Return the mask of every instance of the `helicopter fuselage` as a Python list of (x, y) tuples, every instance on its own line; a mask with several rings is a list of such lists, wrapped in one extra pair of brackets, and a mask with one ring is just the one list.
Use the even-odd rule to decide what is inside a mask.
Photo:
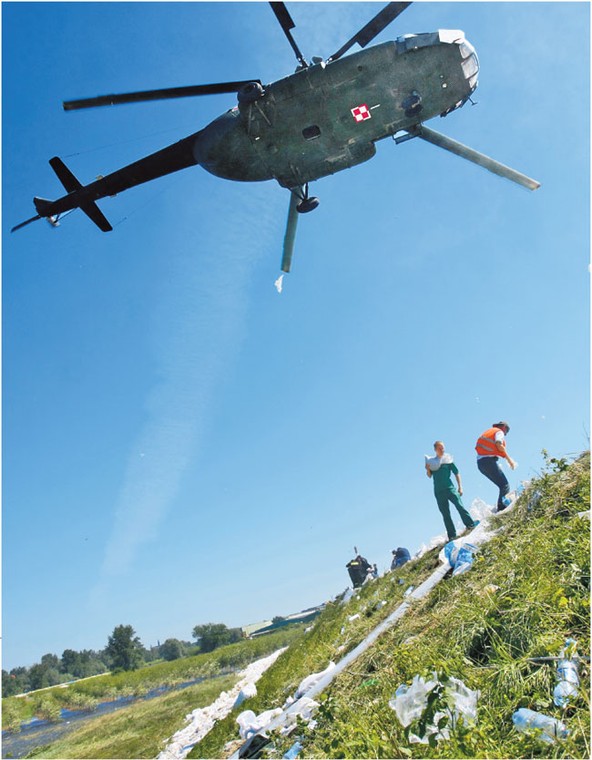
[(105, 232), (113, 229), (96, 206), (96, 201), (149, 181), (197, 164), (212, 174), (229, 180), (249, 182), (275, 179), (281, 186), (298, 192), (312, 181), (362, 163), (376, 154), (376, 141), (406, 130), (411, 137), (425, 121), (439, 115), (444, 116), (463, 105), (476, 87), (479, 66), (474, 49), (459, 30), (442, 30), (431, 33), (403, 36), (396, 40), (369, 47), (343, 58), (300, 68), (293, 74), (263, 87), (259, 82), (247, 82), (238, 91), (238, 104), (198, 132), (85, 185), (80, 183), (57, 156), (49, 161), (68, 194), (54, 201), (34, 197), (37, 215), (12, 229), (18, 229), (41, 217), (53, 219), (78, 206)]
[[(244, 80), (131, 92), (65, 101), (64, 110), (210, 94), (237, 93), (238, 104), (196, 133), (85, 185), (81, 183), (57, 155), (48, 161), (68, 194), (53, 201), (36, 196), (33, 200), (37, 214), (12, 228), (12, 232), (44, 217), (55, 225), (62, 214), (78, 207), (105, 233), (113, 228), (97, 205), (98, 200), (197, 164), (212, 174), (225, 179), (243, 182), (274, 180), (291, 192), (281, 269), (289, 272), (298, 215), (311, 211), (319, 205), (318, 197), (309, 195), (309, 182), (358, 165), (376, 155), (376, 142), (392, 135), (397, 143), (417, 137), (465, 159), (530, 190), (536, 190), (541, 183), (424, 125), (437, 115), (445, 116), (464, 105), (476, 88), (479, 70), (478, 55), (459, 29), (399, 36), (395, 41), (365, 47), (412, 3), (391, 1), (326, 61), (316, 57), (308, 65), (290, 31), (296, 26), (283, 2), (272, 2), (271, 7), (300, 64), (295, 73), (264, 86), (260, 80)], [(359, 53), (343, 56), (356, 43), (363, 49)]]
[(319, 62), (265, 87), (259, 97), (248, 103), (241, 103), (212, 122), (200, 132), (194, 147), (195, 160), (210, 173), (223, 178), (238, 181), (260, 181), (276, 179), (282, 187), (293, 188), (353, 166), (371, 158), (376, 152), (375, 142), (403, 130), (411, 130), (419, 124), (438, 115), (443, 116), (465, 103), (477, 85), (478, 63), (475, 51), (460, 31), (443, 30), (432, 33), (407, 36), (371, 47), (332, 62)]

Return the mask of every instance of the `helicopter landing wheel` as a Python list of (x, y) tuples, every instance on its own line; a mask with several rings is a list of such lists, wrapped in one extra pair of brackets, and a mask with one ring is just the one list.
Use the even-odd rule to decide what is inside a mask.
[(304, 198), (296, 207), (299, 213), (307, 213), (317, 208), (320, 202), (318, 198), (314, 196)]

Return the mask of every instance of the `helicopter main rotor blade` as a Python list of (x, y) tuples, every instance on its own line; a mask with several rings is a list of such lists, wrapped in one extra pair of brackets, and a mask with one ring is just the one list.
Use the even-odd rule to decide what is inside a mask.
[(422, 139), (470, 161), (500, 176), (508, 179), (530, 190), (537, 190), (540, 186), (539, 182), (483, 154), (478, 152), (447, 136), (422, 125), (409, 134), (414, 134)]
[(309, 67), (292, 35), (290, 30), (296, 27), (284, 3), (282, 2), (269, 2), (270, 5), (292, 48), (298, 61), (305, 68)]
[(335, 53), (328, 60), (328, 62), (338, 59), (354, 45), (357, 43), (363, 48), (385, 28), (411, 4), (411, 2), (391, 2), (384, 8), (353, 37)]
[(284, 239), (283, 248), (283, 253), (281, 265), (281, 271), (286, 273), (290, 272), (292, 258), (294, 247), (295, 237), (298, 219), (297, 206), (301, 199), (293, 192), (291, 192), (287, 223)]
[(262, 83), (258, 80), (244, 80), (240, 81), (179, 87), (116, 94), (104, 95), (90, 98), (66, 101), (62, 104), (65, 111), (102, 106), (125, 104), (167, 99), (238, 92), (244, 86), (252, 82)]

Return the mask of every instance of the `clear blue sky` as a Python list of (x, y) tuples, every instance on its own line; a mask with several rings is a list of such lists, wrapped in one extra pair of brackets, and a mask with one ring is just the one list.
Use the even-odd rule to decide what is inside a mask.
[[(413, 4), (377, 41), (440, 28), (462, 29), (478, 51), (481, 67), (477, 102), (429, 125), (542, 181), (533, 194), (426, 143), (382, 141), (374, 160), (314, 184), (322, 206), (300, 221), (292, 273), (275, 292), (289, 195), (276, 184), (225, 183), (196, 167), (99, 203), (115, 230), (104, 235), (78, 210), (54, 230), (43, 220), (11, 235), (9, 227), (33, 215), (32, 196), (59, 197), (63, 192), (47, 161), (58, 154), (84, 183), (198, 130), (236, 102), (232, 94), (64, 114), (61, 99), (196, 83), (255, 78), (268, 82), (293, 72), (295, 59), (267, 3), (3, 3), (3, 666), (30, 665), (47, 652), (103, 647), (116, 624), (131, 624), (146, 646), (171, 637), (190, 639), (194, 625), (211, 621), (235, 626), (319, 604), (345, 589), (354, 544), (382, 570), (398, 544), (414, 549), (444, 529), (422, 461), (436, 438), (443, 438), (461, 469), (468, 503), (476, 496), (494, 504), (495, 488), (476, 470), (473, 446), (478, 433), (500, 418), (510, 421), (509, 451), (519, 464), (511, 485), (533, 476), (542, 466), (541, 448), (559, 457), (587, 449), (589, 412), (589, 5), (585, 3), (420, 3)], [(288, 3), (304, 56), (330, 55), (382, 6), (363, 3)]]

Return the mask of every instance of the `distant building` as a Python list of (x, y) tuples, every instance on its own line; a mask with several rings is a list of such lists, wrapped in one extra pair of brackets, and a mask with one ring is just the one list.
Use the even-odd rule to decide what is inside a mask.
[(310, 608), (306, 610), (288, 616), (283, 619), (289, 623), (302, 622), (309, 621), (317, 617), (320, 613), (324, 605), (314, 608)]
[(265, 629), (272, 625), (272, 620), (267, 620), (241, 627), (242, 636), (249, 637), (263, 629)]
[(287, 625), (303, 622), (310, 622), (316, 618), (320, 613), (324, 606), (323, 604), (318, 607), (310, 608), (306, 610), (283, 617), (277, 617), (272, 620), (256, 623), (242, 627), (242, 632), (244, 637), (251, 637), (269, 633)]

